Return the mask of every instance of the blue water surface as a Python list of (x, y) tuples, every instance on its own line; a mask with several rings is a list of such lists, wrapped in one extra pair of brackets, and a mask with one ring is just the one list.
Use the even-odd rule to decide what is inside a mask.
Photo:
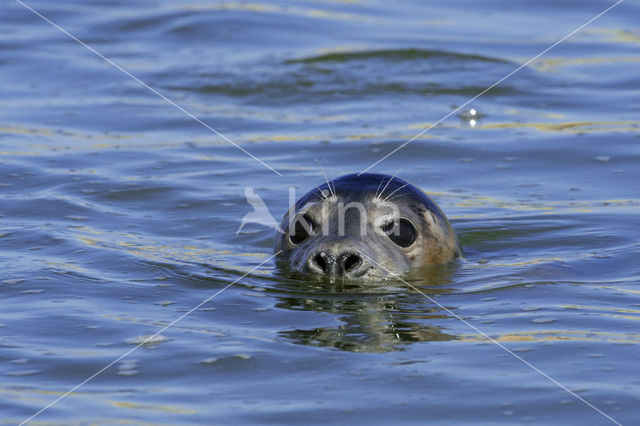
[[(27, 5), (96, 51), (88, 50), (19, 2), (5, 0), (0, 9), (0, 422), (15, 425), (28, 419), (35, 424), (582, 424), (636, 424), (640, 415), (640, 121), (640, 2), (626, 0), (537, 59), (528, 61), (615, 3), (611, 1), (450, 1), (302, 0), (257, 2), (189, 1), (28, 1)], [(463, 244), (465, 260), (405, 277), (419, 292), (399, 280), (380, 283), (329, 283), (281, 272), (271, 258), (275, 230), (252, 223), (236, 234), (243, 216), (252, 210), (245, 198), (245, 186), (259, 194), (277, 220), (287, 211), (291, 191), (300, 196), (328, 178), (369, 168), (373, 172), (395, 174), (423, 188), (445, 211)], [(469, 104), (464, 103), (526, 63), (522, 68)], [(381, 158), (420, 133), (410, 144), (377, 164)]]

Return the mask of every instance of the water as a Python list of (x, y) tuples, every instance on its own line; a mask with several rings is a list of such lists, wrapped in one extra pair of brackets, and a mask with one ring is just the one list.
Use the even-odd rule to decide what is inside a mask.
[(9, 424), (21, 422), (212, 295), (224, 291), (33, 419), (48, 424), (196, 423), (241, 424), (612, 424), (610, 420), (469, 327), (455, 314), (622, 424), (634, 424), (640, 416), (639, 322), (640, 316), (640, 172), (639, 167), (640, 3), (628, 0), (372, 169), (400, 176), (424, 188), (448, 215), (464, 247), (466, 260), (406, 278), (449, 312), (400, 282), (334, 286), (280, 273), (272, 260), (252, 270), (271, 255), (275, 235), (271, 229), (252, 223), (236, 236), (241, 218), (250, 211), (243, 188), (251, 185), (278, 219), (287, 210), (290, 185), (301, 195), (325, 180), (315, 158), (331, 177), (364, 169), (613, 3), (605, 1), (563, 2), (405, 2), (359, 1), (225, 2), (137, 1), (49, 2), (34, 0), (30, 5), (281, 173), (274, 173), (76, 43), (15, 2), (4, 1), (0, 15), (0, 234), (2, 311), (0, 315), (0, 420)]

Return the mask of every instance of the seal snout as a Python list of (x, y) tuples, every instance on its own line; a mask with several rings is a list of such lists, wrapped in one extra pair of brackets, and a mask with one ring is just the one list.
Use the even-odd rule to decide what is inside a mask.
[(336, 276), (348, 278), (356, 278), (364, 275), (369, 268), (369, 266), (365, 261), (363, 256), (354, 250), (348, 250), (335, 255), (330, 254), (326, 251), (321, 251), (311, 254), (307, 260), (307, 264), (309, 271), (329, 276)]

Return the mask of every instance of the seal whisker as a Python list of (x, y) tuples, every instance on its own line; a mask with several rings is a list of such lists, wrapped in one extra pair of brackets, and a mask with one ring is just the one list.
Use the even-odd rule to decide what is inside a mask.
[(320, 189), (319, 185), (316, 185), (315, 187), (318, 191), (319, 194), (322, 199), (323, 200), (327, 200), (328, 198), (327, 196), (322, 189)]
[[(400, 190), (408, 186), (408, 183), (402, 186), (398, 188), (397, 188), (387, 196), (384, 200), (385, 202), (389, 200), (391, 196)], [(401, 195), (400, 193), (399, 195)]]
[(387, 201), (392, 201), (403, 196), (404, 195), (406, 195), (401, 193), (396, 195), (392, 197), (388, 197), (385, 199), (385, 203)]
[(393, 197), (389, 199), (386, 199), (385, 202), (390, 202), (401, 197), (407, 194), (401, 194), (403, 193), (399, 194), (398, 194)]
[(384, 176), (383, 176), (380, 181), (376, 190), (375, 194), (375, 198), (379, 198), (380, 194), (379, 196), (378, 192), (379, 191), (381, 186), (384, 181)]
[(326, 173), (323, 167), (319, 163), (317, 158), (313, 160), (315, 161), (315, 163), (319, 166), (325, 178), (328, 188), (330, 192), (333, 197), (336, 197), (336, 193), (333, 188), (332, 190), (331, 184), (330, 184)]
[[(326, 201), (327, 197), (324, 191), (320, 190), (319, 185), (316, 184), (315, 187), (318, 191), (317, 191), (322, 199)], [(298, 175), (308, 180), (309, 180), (309, 177), (302, 174), (303, 173), (297, 172), (296, 172)]]
[(392, 179), (393, 181), (393, 177), (390, 177), (389, 179), (378, 195), (378, 198), (382, 198), (382, 196), (384, 193), (384, 192), (391, 181)]
[(394, 175), (389, 179), (384, 187), (380, 193), (378, 197), (381, 198), (389, 184), (396, 176), (401, 170), (402, 169), (398, 169)]

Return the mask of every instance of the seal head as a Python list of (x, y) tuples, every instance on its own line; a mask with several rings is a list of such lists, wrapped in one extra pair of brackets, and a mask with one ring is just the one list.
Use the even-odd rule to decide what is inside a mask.
[(323, 275), (331, 278), (364, 279), (382, 278), (400, 274), (417, 267), (450, 262), (461, 255), (458, 240), (447, 218), (437, 205), (421, 190), (399, 178), (381, 174), (370, 174), (362, 173), (342, 176), (312, 190), (297, 201), (284, 216), (280, 227), (283, 231), (278, 235), (275, 249), (281, 261), (288, 262), (293, 269), (303, 272)]

